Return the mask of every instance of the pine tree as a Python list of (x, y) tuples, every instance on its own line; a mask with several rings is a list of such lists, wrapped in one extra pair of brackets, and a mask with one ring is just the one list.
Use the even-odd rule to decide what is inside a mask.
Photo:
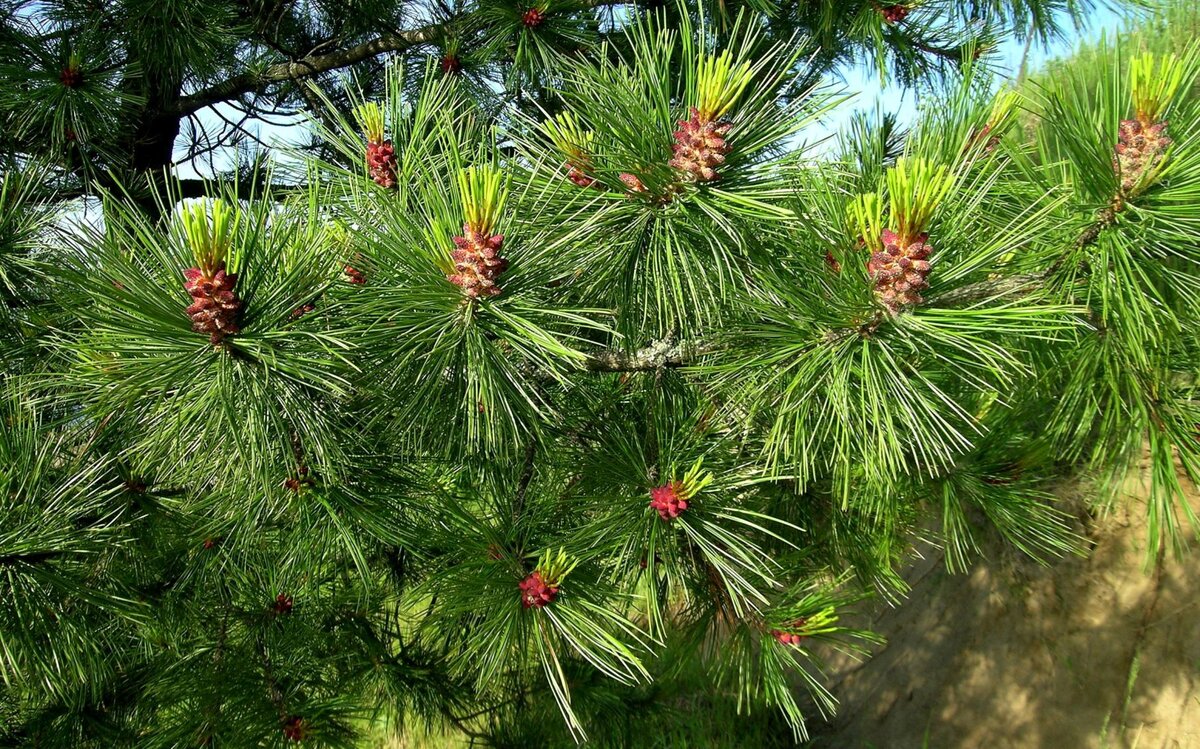
[[(134, 2), (18, 3), (3, 19), (5, 167), (0, 193), (0, 651), (0, 738), (26, 747), (361, 746), (370, 725), (449, 727), (490, 746), (636, 745), (648, 730), (683, 738), (706, 709), (676, 710), (692, 688), (710, 696), (710, 713), (764, 716), (769, 733), (740, 739), (757, 746), (805, 739), (809, 719), (835, 711), (820, 660), (831, 648), (862, 654), (879, 638), (853, 625), (854, 604), (869, 596), (903, 599), (899, 569), (928, 517), (937, 518), (950, 567), (965, 570), (989, 530), (1039, 561), (1080, 550), (1081, 542), (1048, 486), (1065, 475), (1118, 477), (1150, 445), (1152, 549), (1159, 561), (1200, 530), (1181, 494), (1200, 474), (1195, 395), (1200, 178), (1200, 45), (1170, 51), (1109, 42), (1036, 88), (1006, 88), (989, 67), (989, 49), (1004, 35), (1052, 36), (1058, 11), (1087, 12), (1084, 2), (693, 4), (496, 4)], [(216, 180), (179, 180), (162, 171), (187, 116), (222, 101), (263, 117), (303, 103), (314, 144)], [(914, 126), (900, 133), (891, 119), (859, 119), (826, 155), (806, 147), (807, 128), (844, 99), (821, 81), (854, 59), (924, 89)], [(216, 145), (196, 131), (192, 152)], [(90, 213), (66, 210), (84, 194)]]

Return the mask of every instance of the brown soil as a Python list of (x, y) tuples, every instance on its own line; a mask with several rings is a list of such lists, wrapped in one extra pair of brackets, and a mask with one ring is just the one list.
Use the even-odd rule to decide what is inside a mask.
[[(1178, 560), (1168, 555), (1162, 567), (1146, 566), (1145, 465), (1124, 486), (1130, 500), (1119, 510), (1079, 526), (1091, 543), (1084, 556), (1065, 558), (1043, 568), (995, 542), (967, 574), (948, 574), (938, 550), (929, 548), (908, 573), (912, 594), (898, 609), (879, 605), (869, 612), (870, 626), (889, 640), (862, 664), (843, 658), (830, 659), (830, 687), (840, 701), (838, 715), (829, 725), (813, 725), (816, 747), (902, 749), (913, 748), (1200, 749), (1200, 593), (1195, 582), (1200, 572), (1200, 548)], [(1200, 494), (1192, 493), (1188, 500), (1200, 512)]]

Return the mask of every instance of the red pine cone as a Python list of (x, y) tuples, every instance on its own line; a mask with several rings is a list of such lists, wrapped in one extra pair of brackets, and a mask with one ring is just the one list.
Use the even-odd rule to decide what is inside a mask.
[(315, 310), (315, 305), (312, 303), (305, 303), (291, 312), (290, 315), (290, 319), (295, 320)]
[(667, 521), (677, 518), (689, 507), (683, 484), (679, 481), (672, 481), (664, 485), (650, 489), (650, 507), (658, 512), (662, 520)]
[(364, 285), (366, 281), (364, 272), (348, 265), (344, 269), (344, 273), (346, 274), (348, 283), (356, 285)]
[(536, 28), (544, 21), (546, 16), (545, 12), (535, 7), (525, 10), (522, 16), (522, 22), (525, 27), (530, 28)]
[[(802, 635), (775, 629), (771, 633), (776, 640), (782, 644), (788, 646), (792, 646), (799, 645), (806, 637)], [(803, 617), (794, 621), (790, 626), (794, 629), (800, 629), (804, 627), (807, 622)]]
[(997, 148), (1000, 142), (1000, 137), (997, 135), (992, 135), (992, 129), (990, 124), (986, 124), (975, 133), (973, 140), (973, 146), (986, 141), (984, 148), (985, 152), (990, 154)]
[(441, 61), (441, 70), (448, 75), (455, 75), (461, 72), (462, 68), (461, 62), (454, 54), (446, 54)]
[(308, 735), (308, 726), (305, 720), (299, 716), (290, 716), (284, 723), (282, 730), (285, 737), (290, 740), (296, 742), (302, 742)]
[(540, 572), (534, 571), (518, 585), (521, 592), (521, 601), (524, 608), (541, 608), (555, 601), (558, 591), (558, 587), (549, 585), (544, 581)]
[(203, 541), (202, 545), (205, 550), (210, 550), (216, 545), (216, 541), (212, 538), (207, 538)]
[(464, 225), (462, 236), (454, 236), (453, 241), (457, 249), (452, 252), (456, 273), (446, 275), (448, 280), (461, 288), (467, 296), (473, 298), (498, 295), (502, 290), (496, 284), (496, 279), (507, 268), (507, 260), (499, 255), (503, 240), (503, 235), (488, 235), (474, 230), (468, 225)]
[(294, 603), (292, 597), (285, 594), (281, 593), (276, 598), (272, 608), (273, 612), (277, 615), (286, 615), (291, 613)]
[(911, 10), (906, 6), (898, 4), (880, 6), (878, 9), (883, 18), (887, 23), (892, 24), (898, 23), (904, 20)]
[(718, 179), (719, 175), (715, 168), (723, 164), (730, 149), (725, 138), (731, 128), (731, 124), (711, 120), (702, 117), (696, 108), (692, 106), (690, 119), (679, 121), (679, 128), (674, 132), (673, 158), (668, 162), (670, 166), (684, 173), (686, 177), (698, 182), (706, 182)]
[(73, 66), (69, 66), (62, 69), (60, 75), (60, 81), (62, 85), (70, 89), (76, 89), (83, 85), (83, 78), (82, 71), (77, 67)]
[(1130, 192), (1137, 186), (1144, 174), (1156, 168), (1164, 157), (1166, 151), (1172, 140), (1166, 135), (1167, 121), (1151, 124), (1135, 119), (1121, 121), (1119, 128), (1119, 135), (1114, 162), (1114, 169), (1121, 179), (1121, 188), (1123, 192)]
[(619, 178), (624, 185), (633, 193), (643, 193), (647, 192), (647, 188), (638, 177), (630, 173), (620, 173)]
[(567, 169), (567, 178), (576, 185), (583, 188), (589, 188), (596, 185), (596, 180), (585, 173), (580, 166), (568, 162), (564, 165)]
[(370, 177), (377, 184), (387, 189), (395, 189), (397, 184), (397, 164), (394, 147), (389, 139), (381, 142), (369, 141), (366, 150), (366, 160)]
[(192, 321), (192, 329), (197, 332), (208, 333), (212, 344), (219, 344), (225, 336), (239, 332), (238, 319), (242, 303), (234, 291), (238, 275), (225, 273), (225, 263), (218, 263), (212, 277), (206, 276), (200, 268), (191, 268), (184, 271), (185, 288), (194, 301), (185, 311)]
[(840, 273), (841, 268), (841, 264), (833, 254), (832, 251), (827, 251), (825, 255), (825, 261), (828, 267), (835, 273)]
[(928, 286), (927, 278), (931, 267), (928, 259), (933, 248), (926, 243), (928, 235), (923, 233), (907, 245), (895, 232), (884, 230), (882, 236), (884, 251), (873, 253), (867, 264), (868, 272), (874, 284), (876, 296), (882, 304), (895, 314), (905, 307), (920, 304), (923, 300), (919, 292)]

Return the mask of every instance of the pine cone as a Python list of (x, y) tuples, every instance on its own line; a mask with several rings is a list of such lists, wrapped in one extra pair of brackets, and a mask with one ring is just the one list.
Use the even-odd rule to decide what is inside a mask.
[(443, 73), (450, 75), (456, 75), (460, 73), (462, 69), (461, 61), (454, 54), (446, 54), (441, 61), (440, 66)]
[(927, 278), (931, 267), (928, 261), (932, 248), (926, 242), (929, 235), (922, 233), (914, 241), (906, 243), (894, 232), (884, 229), (882, 236), (884, 250), (872, 254), (867, 266), (878, 300), (895, 315), (903, 308), (923, 302), (920, 291), (928, 286)]
[(1121, 180), (1121, 189), (1123, 193), (1130, 193), (1137, 187), (1145, 174), (1154, 170), (1159, 166), (1172, 140), (1166, 135), (1167, 121), (1151, 124), (1134, 119), (1121, 121), (1119, 128), (1119, 134), (1114, 161), (1114, 169)]
[(390, 140), (379, 142), (371, 141), (367, 143), (366, 159), (371, 179), (381, 186), (387, 189), (395, 189), (397, 185), (397, 163), (395, 155), (395, 150)]
[(212, 344), (219, 345), (225, 336), (239, 332), (238, 321), (242, 303), (234, 291), (238, 275), (225, 273), (225, 263), (218, 263), (212, 276), (206, 276), (200, 268), (191, 268), (184, 271), (185, 288), (193, 299), (193, 303), (185, 311), (192, 321), (192, 329), (197, 332), (208, 333)]
[(878, 9), (884, 20), (890, 24), (895, 24), (904, 20), (911, 10), (906, 6), (898, 4), (890, 4), (892, 5), (879, 6)]
[(522, 22), (525, 27), (530, 28), (536, 28), (544, 21), (546, 16), (545, 12), (535, 7), (525, 10), (522, 16)]
[(619, 178), (624, 185), (633, 193), (646, 193), (647, 189), (644, 184), (637, 176), (630, 173), (620, 173)]
[(691, 118), (679, 121), (679, 128), (674, 132), (673, 158), (668, 162), (670, 166), (684, 173), (685, 178), (699, 182), (708, 182), (718, 179), (719, 175), (715, 168), (723, 164), (730, 148), (725, 139), (732, 124), (713, 121), (701, 116), (696, 107), (690, 109)]
[(290, 716), (285, 720), (282, 730), (285, 737), (294, 742), (301, 742), (307, 738), (308, 734), (308, 727), (306, 722), (301, 716)]
[(83, 85), (83, 78), (82, 71), (74, 65), (69, 65), (61, 70), (60, 77), (60, 81), (63, 86), (70, 89), (77, 89)]
[(688, 508), (688, 503), (685, 489), (683, 483), (679, 481), (672, 481), (664, 485), (650, 489), (650, 507), (658, 512), (662, 520), (667, 521), (677, 518)]
[[(799, 645), (806, 637), (802, 635), (775, 629), (770, 632), (777, 641), (786, 646), (792, 646)], [(800, 629), (804, 627), (807, 619), (801, 618), (794, 621), (790, 626), (793, 629)]]
[(588, 188), (592, 187), (596, 185), (596, 180), (585, 173), (582, 167), (570, 162), (563, 165), (567, 168), (567, 178), (579, 187)]
[(293, 598), (282, 593), (277, 596), (273, 605), (272, 610), (276, 615), (286, 615), (291, 613), (294, 605)]
[(507, 260), (499, 255), (503, 240), (503, 235), (488, 236), (473, 229), (468, 225), (463, 225), (463, 236), (456, 236), (452, 239), (456, 247), (452, 254), (456, 272), (447, 276), (450, 282), (460, 287), (467, 296), (473, 298), (498, 295), (502, 291), (496, 284), (496, 279), (507, 268)]
[(347, 277), (347, 282), (354, 285), (364, 285), (366, 281), (364, 272), (348, 265), (344, 267), (344, 272)]
[(524, 608), (541, 608), (555, 601), (558, 591), (558, 587), (549, 585), (543, 578), (540, 572), (534, 571), (518, 585), (521, 592), (521, 601)]

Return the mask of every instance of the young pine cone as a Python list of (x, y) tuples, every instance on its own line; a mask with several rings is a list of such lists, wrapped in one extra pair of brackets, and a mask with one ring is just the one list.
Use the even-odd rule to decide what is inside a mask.
[(712, 120), (702, 116), (694, 106), (690, 111), (691, 115), (689, 119), (679, 121), (679, 128), (674, 132), (673, 158), (668, 162), (670, 166), (682, 172), (685, 178), (697, 182), (710, 182), (720, 178), (716, 168), (724, 163), (730, 148), (725, 138), (731, 128), (731, 124)]
[(192, 321), (192, 329), (197, 332), (208, 333), (212, 344), (220, 344), (224, 336), (239, 333), (238, 318), (243, 304), (234, 291), (238, 275), (226, 273), (224, 263), (218, 263), (212, 276), (206, 276), (200, 268), (190, 268), (184, 271), (185, 288), (194, 301), (185, 311)]
[(923, 233), (910, 242), (906, 242), (894, 232), (885, 229), (881, 236), (884, 246), (883, 250), (872, 254), (868, 263), (868, 272), (874, 285), (877, 299), (894, 315), (902, 309), (923, 302), (920, 291), (928, 286), (927, 278), (931, 267), (928, 261), (932, 248), (927, 243), (928, 235)]
[(368, 142), (366, 152), (366, 159), (371, 179), (381, 186), (387, 189), (394, 189), (397, 184), (397, 164), (394, 147), (390, 141), (386, 140), (381, 142), (372, 141)]
[(1124, 120), (1120, 123), (1114, 168), (1121, 180), (1121, 189), (1123, 193), (1129, 193), (1135, 190), (1145, 175), (1158, 167), (1172, 141), (1166, 134), (1167, 121), (1150, 124), (1135, 119)]
[(507, 268), (507, 260), (499, 255), (503, 240), (503, 235), (488, 235), (473, 229), (468, 225), (464, 225), (463, 235), (452, 237), (456, 248), (452, 253), (452, 258), (456, 272), (447, 276), (450, 282), (460, 287), (467, 296), (473, 298), (498, 295), (502, 291), (496, 284), (497, 277)]

